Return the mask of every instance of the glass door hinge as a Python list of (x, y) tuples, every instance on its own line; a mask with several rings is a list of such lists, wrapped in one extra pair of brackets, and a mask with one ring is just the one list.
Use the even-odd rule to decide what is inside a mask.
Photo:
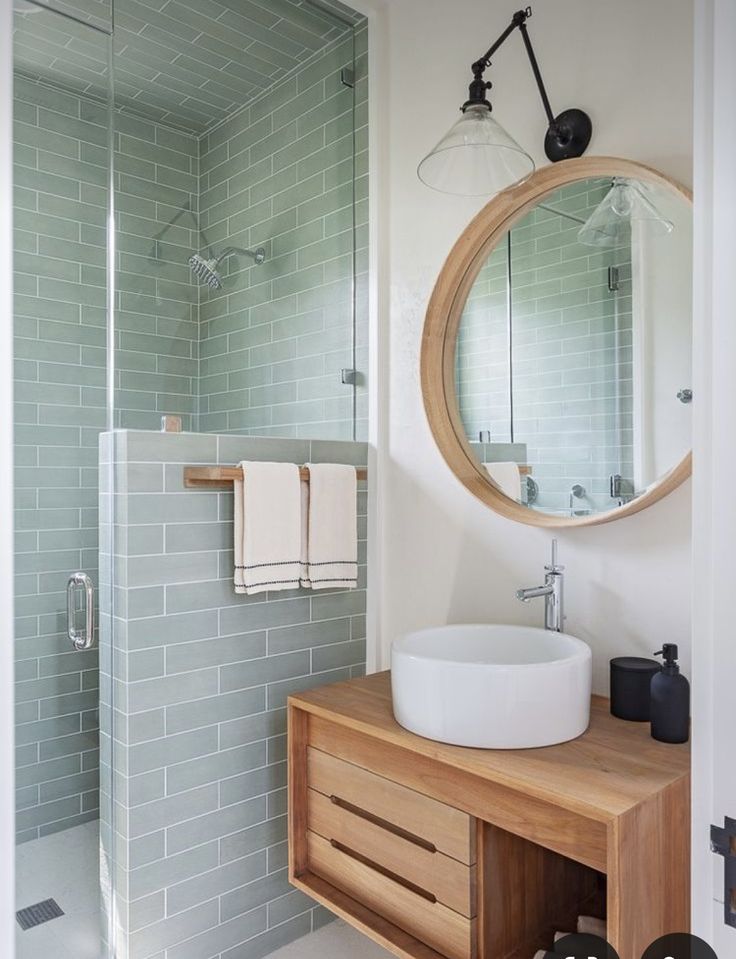
[(736, 929), (736, 820), (725, 816), (724, 821), (724, 827), (711, 826), (711, 850), (715, 853), (724, 857), (724, 923)]
[(341, 371), (341, 384), (353, 386), (357, 384), (358, 371), (356, 369), (344, 368)]

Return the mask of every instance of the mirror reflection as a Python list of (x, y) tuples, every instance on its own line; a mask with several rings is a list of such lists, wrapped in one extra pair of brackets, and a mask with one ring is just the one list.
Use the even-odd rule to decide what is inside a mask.
[(690, 202), (680, 193), (634, 179), (598, 178), (578, 181), (549, 194), (511, 228), (482, 265), (465, 304), (456, 345), (456, 390), (461, 419), (475, 455), (504, 494), (532, 509), (561, 516), (583, 516), (618, 508), (641, 494), (681, 461), (691, 447), (692, 210)]

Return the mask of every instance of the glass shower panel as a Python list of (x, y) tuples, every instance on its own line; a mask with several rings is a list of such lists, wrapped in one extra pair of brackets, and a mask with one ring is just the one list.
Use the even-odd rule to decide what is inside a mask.
[(191, 0), (171, 0), (156, 21), (156, 43), (150, 43), (140, 5), (117, 0), (114, 46), (115, 71), (116, 336), (116, 426), (159, 430), (162, 415), (179, 417), (184, 431), (348, 440), (365, 437), (367, 416), (367, 28), (321, 6), (292, 0), (237, 12), (228, 3), (212, 0), (205, 16)]
[(358, 370), (358, 349), (365, 360), (365, 342), (355, 339), (358, 303), (356, 138), (356, 38), (353, 28), (336, 19), (331, 26), (340, 36), (290, 76), (265, 91), (248, 108), (224, 119), (201, 140), (201, 243), (216, 253), (229, 246), (265, 249), (266, 258), (261, 266), (235, 254), (222, 261), (222, 287), (199, 286), (201, 350), (199, 392), (200, 430), (209, 432), (313, 438), (354, 439), (358, 386), (365, 380), (365, 370)]
[[(85, 585), (98, 582), (98, 439), (106, 427), (107, 251), (110, 170), (109, 131), (110, 37), (106, 31), (35, 3), (14, 0), (14, 226), (15, 446), (16, 622), (17, 864), (16, 883), (18, 916), (17, 957), (24, 959), (53, 955), (59, 959), (97, 959), (101, 955), (99, 865), (99, 681), (97, 637), (86, 607)], [(68, 582), (77, 573), (78, 585), (68, 598)]]

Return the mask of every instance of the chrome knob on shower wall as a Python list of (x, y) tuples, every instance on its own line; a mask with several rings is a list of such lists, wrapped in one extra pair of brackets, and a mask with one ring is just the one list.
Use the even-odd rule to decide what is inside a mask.
[[(91, 649), (94, 644), (95, 623), (94, 606), (94, 586), (89, 576), (82, 572), (77, 572), (69, 578), (67, 586), (67, 605), (68, 635), (75, 649), (79, 651)], [(83, 590), (84, 600), (83, 606), (85, 617), (84, 625), (77, 629), (77, 616), (82, 610), (77, 608), (77, 594)]]
[(688, 404), (692, 402), (693, 398), (693, 393), (692, 389), (685, 388), (678, 391), (677, 398), (684, 404)]

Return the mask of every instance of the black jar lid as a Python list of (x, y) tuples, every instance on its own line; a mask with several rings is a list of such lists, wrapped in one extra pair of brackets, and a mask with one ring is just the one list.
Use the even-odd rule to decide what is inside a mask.
[(640, 657), (634, 657), (628, 656), (626, 657), (618, 657), (611, 659), (610, 663), (612, 668), (625, 670), (635, 672), (647, 672), (651, 673), (656, 672), (660, 669), (660, 665), (656, 660)]

